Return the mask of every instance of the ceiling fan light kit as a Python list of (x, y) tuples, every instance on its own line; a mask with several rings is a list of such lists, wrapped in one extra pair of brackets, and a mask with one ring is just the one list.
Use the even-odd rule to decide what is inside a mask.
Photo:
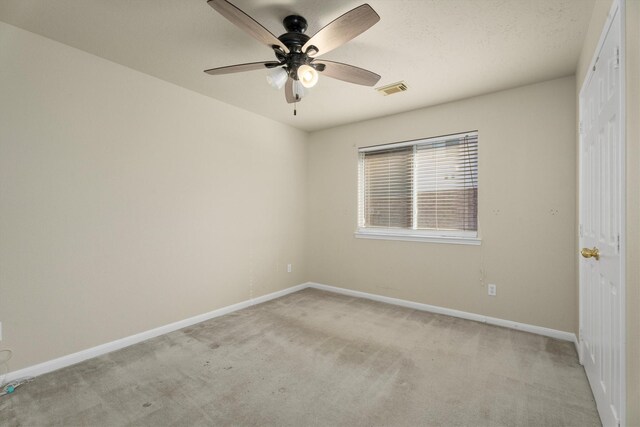
[(277, 67), (268, 71), (267, 77), (266, 77), (268, 84), (277, 89), (282, 89), (284, 86), (289, 76), (285, 69), (281, 67)]
[(298, 67), (297, 74), (298, 79), (305, 88), (310, 88), (316, 85), (318, 78), (318, 72), (314, 68), (309, 65), (304, 64)]
[(364, 4), (349, 11), (328, 24), (311, 37), (305, 34), (307, 22), (304, 17), (297, 15), (290, 15), (284, 18), (283, 23), (286, 33), (277, 37), (243, 11), (226, 0), (208, 0), (208, 4), (231, 22), (273, 50), (277, 60), (242, 64), (220, 67), (204, 71), (212, 76), (268, 68), (267, 81), (272, 87), (279, 89), (285, 86), (285, 97), (288, 103), (298, 103), (305, 94), (305, 88), (312, 88), (318, 82), (319, 74), (346, 82), (373, 87), (380, 79), (379, 75), (370, 71), (350, 65), (316, 58), (344, 44), (368, 29), (379, 21), (380, 17), (368, 4)]

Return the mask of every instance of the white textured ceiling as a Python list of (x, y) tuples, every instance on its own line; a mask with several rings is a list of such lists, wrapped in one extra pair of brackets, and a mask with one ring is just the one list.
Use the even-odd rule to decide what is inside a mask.
[[(0, 20), (275, 120), (309, 131), (396, 113), (544, 80), (573, 74), (593, 6), (593, 0), (371, 0), (367, 1), (381, 16), (380, 22), (354, 40), (322, 57), (368, 69), (382, 75), (379, 86), (403, 80), (410, 86), (407, 92), (385, 97), (370, 88), (323, 77), (298, 106), (298, 116), (293, 116), (293, 107), (285, 102), (284, 93), (267, 86), (263, 70), (222, 76), (208, 76), (204, 69), (240, 63), (275, 59), (271, 51), (233, 25), (207, 5), (205, 0), (0, 0)], [(365, 0), (230, 0), (276, 35), (283, 33), (281, 19), (290, 14), (300, 14), (309, 21), (309, 36), (340, 15), (361, 4)]]

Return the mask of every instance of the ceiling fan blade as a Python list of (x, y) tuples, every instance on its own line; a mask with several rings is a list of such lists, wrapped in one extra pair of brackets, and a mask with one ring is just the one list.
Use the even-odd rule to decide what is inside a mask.
[(290, 50), (273, 34), (260, 24), (244, 12), (226, 0), (208, 0), (208, 4), (231, 22), (248, 33), (257, 40), (273, 48), (275, 46), (279, 48), (287, 54)]
[[(324, 69), (321, 70), (321, 74), (329, 77), (348, 82), (368, 86), (373, 86), (380, 80), (381, 76), (372, 72), (361, 68), (346, 64), (332, 61), (322, 60), (314, 60), (312, 64), (315, 65), (324, 65)], [(318, 67), (319, 72), (321, 67)]]
[[(364, 4), (342, 15), (324, 27), (313, 36), (303, 45), (302, 50), (312, 57), (318, 56), (326, 53), (338, 47), (359, 35), (368, 29), (380, 20), (379, 16), (368, 4)], [(306, 51), (310, 46), (314, 46), (318, 51)]]
[(288, 103), (293, 103), (298, 102), (298, 100), (294, 94), (293, 88), (294, 80), (291, 78), (289, 78), (286, 83), (285, 86), (285, 96)]
[(273, 61), (268, 61), (264, 62), (257, 62), (241, 64), (234, 65), (221, 67), (205, 70), (204, 72), (211, 75), (217, 75), (228, 74), (253, 70), (274, 68), (275, 67), (281, 65), (279, 62)]

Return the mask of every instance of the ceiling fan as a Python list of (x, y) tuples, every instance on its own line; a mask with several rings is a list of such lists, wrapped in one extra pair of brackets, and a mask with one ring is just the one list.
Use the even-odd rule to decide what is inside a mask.
[(316, 58), (340, 46), (364, 32), (380, 20), (379, 16), (368, 4), (364, 4), (347, 12), (331, 22), (311, 37), (305, 34), (308, 22), (300, 15), (291, 15), (284, 18), (283, 23), (286, 33), (277, 37), (243, 11), (226, 0), (208, 0), (208, 4), (223, 16), (274, 51), (277, 61), (255, 62), (221, 67), (205, 70), (209, 75), (218, 75), (262, 69), (268, 69), (267, 81), (272, 86), (279, 89), (285, 86), (285, 96), (288, 103), (295, 103), (301, 101), (306, 89), (312, 87), (318, 82), (318, 73), (333, 78), (347, 82), (373, 87), (379, 80), (381, 76), (365, 69), (342, 63)]

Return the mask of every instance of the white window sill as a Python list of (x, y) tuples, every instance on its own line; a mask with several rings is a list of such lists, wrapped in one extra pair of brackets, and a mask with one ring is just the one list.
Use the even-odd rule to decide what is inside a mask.
[(375, 239), (386, 240), (407, 241), (450, 244), (473, 245), (480, 245), (482, 240), (478, 237), (450, 236), (440, 236), (429, 234), (422, 234), (418, 232), (403, 232), (401, 231), (395, 232), (376, 230), (359, 230), (354, 233), (355, 238), (366, 239)]

